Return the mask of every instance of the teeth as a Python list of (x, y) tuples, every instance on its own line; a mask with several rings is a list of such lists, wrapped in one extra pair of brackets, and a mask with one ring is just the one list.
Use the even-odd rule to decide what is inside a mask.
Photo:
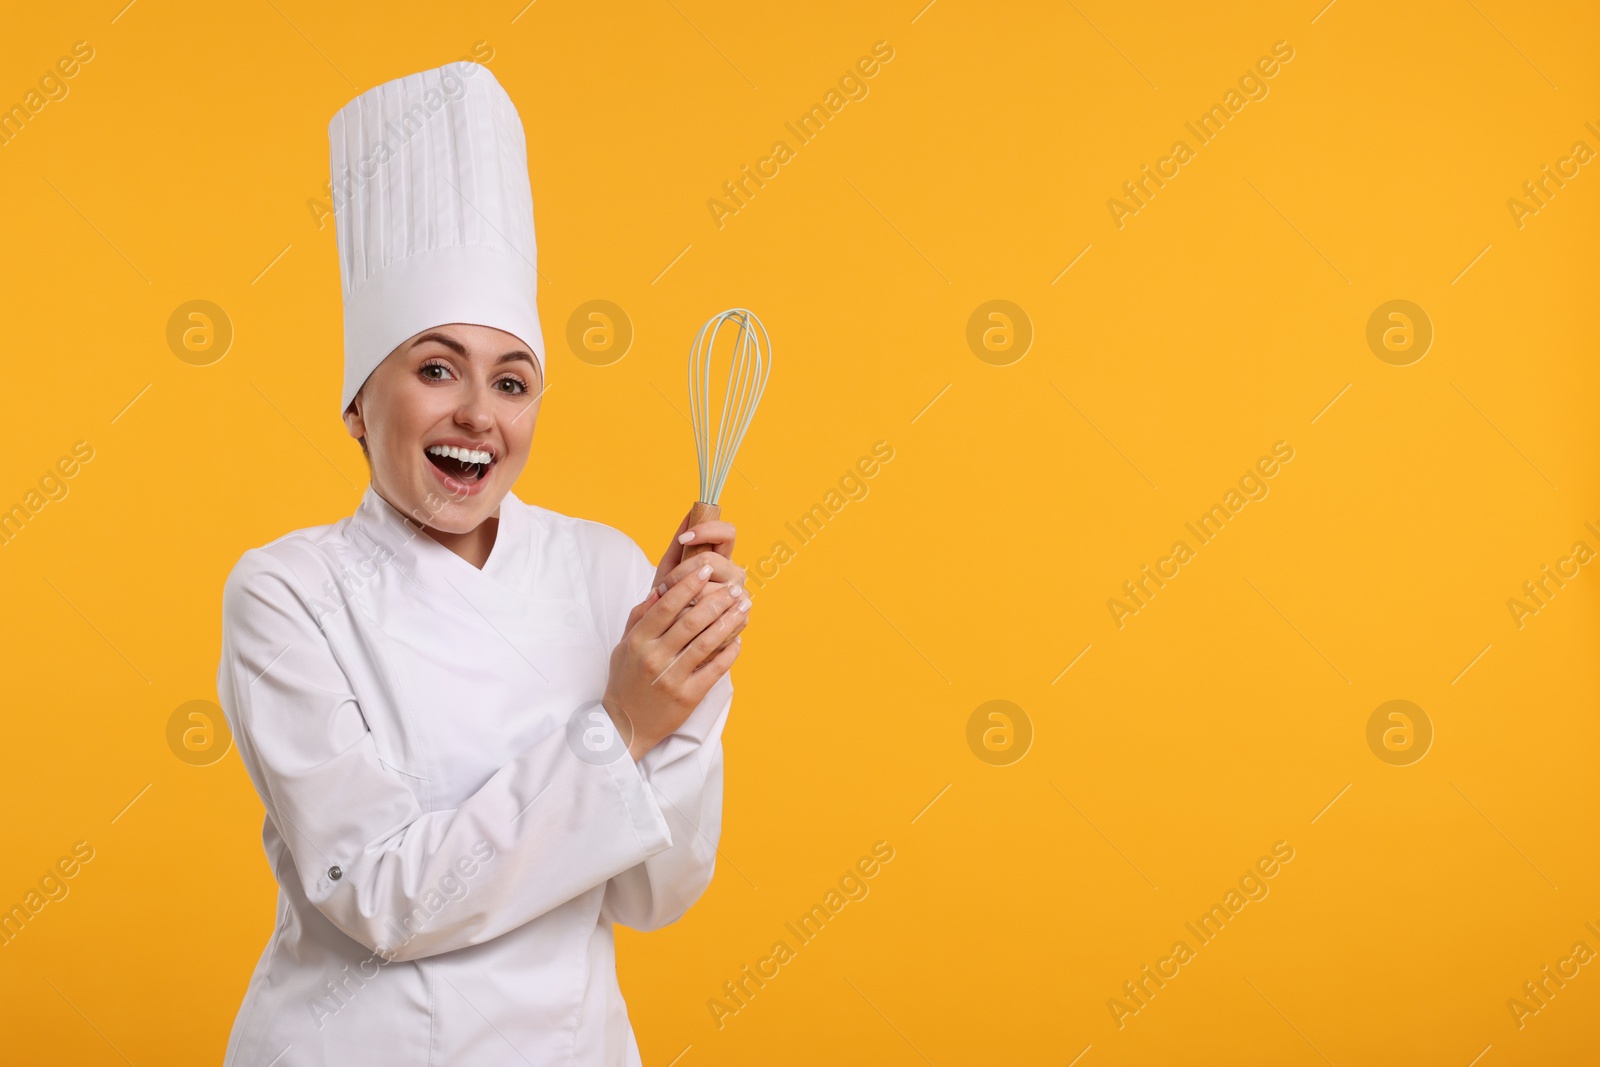
[(456, 446), (435, 445), (427, 447), (426, 451), (431, 454), (454, 459), (462, 462), (483, 465), (493, 462), (493, 455), (490, 451), (461, 448)]

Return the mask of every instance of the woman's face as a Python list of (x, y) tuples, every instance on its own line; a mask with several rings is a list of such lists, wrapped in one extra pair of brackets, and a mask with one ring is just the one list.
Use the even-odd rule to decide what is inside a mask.
[(468, 534), (495, 512), (527, 462), (543, 384), (541, 373), (526, 345), (512, 334), (491, 327), (457, 323), (430, 328), (408, 339), (389, 354), (364, 383), (344, 416), (351, 436), (365, 439), (373, 484), (381, 496), (412, 519), (445, 533)]

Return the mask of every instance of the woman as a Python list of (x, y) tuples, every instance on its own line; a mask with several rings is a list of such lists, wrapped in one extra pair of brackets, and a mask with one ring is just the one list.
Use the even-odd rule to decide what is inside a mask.
[[(369, 461), (371, 480), (354, 515), (246, 551), (226, 583), (219, 696), (266, 814), (262, 838), (280, 889), (275, 929), (255, 970), (228, 1045), (227, 1064), (639, 1064), (639, 1056), (616, 979), (612, 923), (650, 930), (680, 917), (710, 883), (721, 819), (722, 738), (748, 605), (728, 523), (684, 524), (655, 566), (623, 532), (525, 503), (510, 490), (528, 459), (546, 368), (534, 299), (532, 215), (520, 119), (487, 69), (462, 63), (386, 83), (353, 100), (330, 125), (335, 182), (354, 174), (336, 208), (346, 327), (344, 419)], [(380, 166), (362, 166), (383, 139), (397, 140)], [(717, 550), (684, 560), (686, 541), (709, 543)]]

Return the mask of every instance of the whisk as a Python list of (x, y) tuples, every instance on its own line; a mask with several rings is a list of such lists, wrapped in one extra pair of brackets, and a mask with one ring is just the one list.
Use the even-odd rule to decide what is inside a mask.
[[(688, 376), (690, 412), (699, 464), (699, 496), (689, 514), (689, 526), (720, 517), (719, 498), (726, 478), (763, 393), (772, 362), (771, 344), (764, 326), (752, 311), (736, 307), (712, 317), (700, 328), (690, 352)], [(732, 340), (732, 363), (714, 440), (711, 419), (711, 361), (717, 349), (719, 331), (731, 322), (736, 328)], [(682, 552), (685, 559), (712, 548), (709, 542), (688, 544)]]

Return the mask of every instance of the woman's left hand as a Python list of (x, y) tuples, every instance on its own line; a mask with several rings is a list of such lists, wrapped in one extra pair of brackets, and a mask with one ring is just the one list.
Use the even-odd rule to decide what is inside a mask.
[[(723, 585), (744, 585), (745, 570), (731, 560), (737, 531), (732, 524), (721, 520), (708, 521), (689, 527), (687, 513), (662, 556), (657, 569), (654, 588), (659, 596), (679, 580), (709, 562), (714, 568), (707, 589), (708, 594)], [(682, 553), (688, 544), (709, 544), (713, 550), (696, 554), (685, 561)], [(686, 541), (685, 534), (692, 535)]]
[[(687, 513), (660, 560), (654, 586), (641, 607), (647, 609), (681, 579), (693, 574), (704, 565), (711, 564), (713, 571), (701, 596), (707, 596), (726, 586), (735, 598), (749, 593), (745, 588), (745, 570), (731, 560), (737, 529), (730, 523), (719, 520), (703, 522), (690, 528)], [(687, 544), (709, 543), (713, 550), (698, 553), (685, 561), (683, 551)], [(688, 541), (682, 540), (685, 533), (694, 534)]]

